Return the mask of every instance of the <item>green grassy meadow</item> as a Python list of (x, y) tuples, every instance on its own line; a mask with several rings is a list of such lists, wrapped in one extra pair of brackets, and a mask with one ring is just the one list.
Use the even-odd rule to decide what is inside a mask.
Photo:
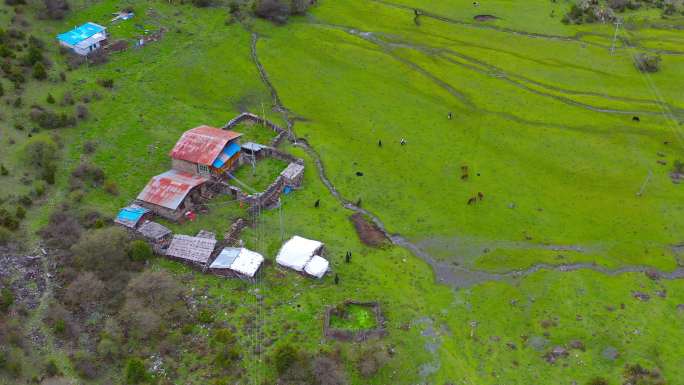
[[(31, 103), (43, 104), (48, 91), (58, 99), (69, 89), (77, 98), (97, 92), (102, 98), (88, 103), (89, 117), (74, 127), (44, 134), (59, 136), (61, 156), (57, 182), (29, 211), (20, 235), (32, 242), (55, 206), (70, 199), (69, 174), (82, 160), (93, 161), (118, 188), (116, 196), (99, 188), (89, 189), (78, 205), (112, 216), (135, 197), (151, 177), (170, 168), (169, 151), (184, 130), (203, 124), (219, 127), (245, 109), (284, 124), (251, 56), (252, 34), (257, 34), (256, 53), (281, 101), (296, 119), (294, 132), (318, 152), (329, 179), (343, 197), (374, 213), (392, 233), (401, 234), (436, 260), (472, 270), (505, 274), (539, 265), (586, 263), (612, 269), (642, 265), (669, 272), (684, 264), (671, 247), (684, 241), (684, 190), (669, 179), (673, 161), (683, 159), (684, 44), (682, 16), (666, 20), (646, 9), (627, 14), (615, 53), (610, 53), (613, 25), (563, 25), (560, 20), (570, 1), (487, 1), (476, 9), (466, 0), (322, 0), (307, 13), (279, 27), (263, 20), (227, 24), (227, 7), (198, 8), (161, 1), (105, 1), (73, 3), (65, 21), (36, 21), (32, 32), (49, 43), (57, 33), (85, 21), (104, 23), (114, 38), (132, 38), (145, 29), (167, 28), (161, 41), (113, 55), (106, 64), (67, 71), (67, 82), (59, 82), (56, 74), (67, 66), (57, 59), (47, 82), (27, 84), (22, 110), (5, 108), (12, 95), (2, 97), (0, 161), (14, 171), (0, 183), (0, 195), (24, 194), (33, 187), (19, 183), (22, 173), (33, 171), (20, 158), (28, 132), (15, 129), (16, 121), (31, 126), (26, 116)], [(598, 375), (619, 384), (626, 363), (660, 369), (668, 384), (679, 385), (684, 377), (684, 313), (676, 307), (684, 302), (684, 279), (653, 280), (641, 273), (607, 274), (590, 270), (567, 272), (546, 269), (501, 280), (486, 280), (460, 290), (438, 282), (430, 265), (400, 246), (372, 248), (360, 242), (346, 211), (322, 183), (309, 154), (287, 142), (279, 148), (305, 160), (304, 187), (282, 198), (282, 207), (253, 216), (227, 197), (210, 202), (209, 213), (183, 225), (163, 222), (178, 233), (193, 234), (204, 228), (222, 236), (236, 217), (246, 217), (256, 223), (242, 235), (247, 247), (263, 254), (269, 263), (256, 284), (203, 274), (159, 257), (151, 266), (187, 278), (188, 286), (206, 291), (207, 304), (223, 310), (216, 317), (236, 327), (248, 384), (275, 383), (276, 373), (268, 359), (276, 347), (290, 342), (310, 352), (341, 349), (349, 384), (585, 384)], [(362, 377), (356, 366), (362, 345), (324, 340), (322, 326), (324, 309), (347, 300), (379, 301), (388, 323), (385, 343), (397, 352), (374, 377)], [(332, 272), (318, 282), (276, 267), (275, 256), (284, 240), (295, 234), (325, 242)], [(203, 356), (188, 352), (171, 383), (204, 384), (209, 365)], [(256, 176), (246, 167), (236, 175), (262, 191), (283, 168), (269, 160), (258, 163)], [(661, 71), (644, 76), (634, 68), (633, 54), (660, 51)], [(578, 339), (585, 349), (570, 349), (569, 356), (552, 364), (543, 357), (553, 346), (567, 346)], [(129, 5), (136, 7), (136, 18), (109, 27), (110, 13)], [(253, 125), (245, 128), (246, 139), (266, 143), (273, 133)], [(476, 14), (493, 14), (501, 19), (482, 23), (472, 20)], [(85, 155), (82, 149), (89, 140), (97, 143), (95, 154)], [(98, 86), (97, 79), (114, 79), (112, 90)], [(413, 7), (440, 18), (422, 16), (414, 23)], [(634, 290), (650, 294), (648, 302), (633, 298)], [(155, 346), (141, 346), (141, 357), (154, 354)], [(74, 373), (67, 360), (59, 360), (63, 373)], [(472, 206), (466, 202), (480, 191), (485, 197)], [(51, 354), (62, 357), (67, 353), (53, 346)], [(119, 367), (108, 378), (118, 384)], [(343, 261), (347, 250), (353, 253), (352, 263)], [(468, 179), (461, 179), (463, 165), (468, 167)]]

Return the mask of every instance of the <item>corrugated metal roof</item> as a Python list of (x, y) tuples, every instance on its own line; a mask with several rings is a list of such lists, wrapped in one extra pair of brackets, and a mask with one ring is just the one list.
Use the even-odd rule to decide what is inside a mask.
[(208, 181), (208, 178), (203, 177), (175, 170), (170, 170), (162, 174), (153, 177), (136, 199), (174, 210), (176, 210), (191, 189)]
[(248, 142), (244, 144), (243, 143), (242, 148), (252, 152), (258, 152), (262, 150), (265, 146), (262, 145), (257, 143), (252, 142)]
[(222, 167), (228, 160), (240, 151), (241, 147), (237, 143), (233, 142), (228, 144), (219, 155), (215, 160), (212, 165), (213, 167), (218, 168)]
[(230, 141), (240, 137), (242, 134), (233, 131), (221, 129), (203, 125), (185, 132), (169, 154), (173, 158), (210, 166)]
[(70, 31), (57, 35), (57, 39), (65, 43), (73, 46), (105, 30), (105, 27), (92, 22), (88, 22), (75, 28)]
[(289, 179), (294, 179), (300, 175), (304, 170), (304, 166), (300, 164), (294, 162), (289, 164), (288, 165), (281, 173), (282, 176)]
[(225, 247), (211, 265), (210, 268), (221, 269), (230, 268), (230, 267), (240, 254), (241, 249), (233, 247)]
[(135, 204), (132, 204), (120, 210), (114, 222), (130, 228), (135, 228), (135, 227), (143, 216), (150, 211), (150, 210)]
[(156, 222), (146, 220), (137, 230), (141, 235), (150, 240), (155, 241), (159, 240), (167, 236), (172, 233), (169, 229), (162, 225)]
[(166, 253), (167, 256), (169, 256), (197, 263), (206, 264), (210, 258), (217, 241), (214, 239), (190, 236), (177, 234), (173, 238)]

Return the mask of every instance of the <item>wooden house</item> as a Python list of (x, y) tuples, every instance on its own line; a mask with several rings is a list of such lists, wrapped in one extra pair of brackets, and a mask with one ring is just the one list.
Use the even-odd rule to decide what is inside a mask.
[(220, 178), (238, 164), (241, 148), (239, 142), (239, 138), (242, 134), (236, 132), (203, 125), (186, 131), (171, 150), (172, 166), (175, 170), (206, 177)]

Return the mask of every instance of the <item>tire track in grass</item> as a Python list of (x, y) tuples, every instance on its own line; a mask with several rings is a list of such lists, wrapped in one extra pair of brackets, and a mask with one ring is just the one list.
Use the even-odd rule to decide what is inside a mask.
[(456, 289), (466, 288), (489, 281), (513, 281), (544, 270), (548, 270), (560, 272), (570, 272), (584, 270), (589, 270), (612, 276), (628, 273), (645, 273), (654, 274), (664, 280), (684, 279), (684, 267), (680, 267), (670, 272), (659, 270), (648, 266), (632, 265), (612, 269), (589, 263), (580, 263), (559, 265), (543, 264), (537, 264), (525, 269), (499, 273), (494, 273), (457, 266), (452, 263), (438, 260), (399, 233), (390, 233), (380, 218), (369, 210), (358, 206), (343, 196), (328, 177), (323, 161), (317, 151), (303, 138), (297, 138), (293, 130), (295, 123), (294, 114), (284, 106), (263, 65), (259, 60), (257, 50), (258, 34), (252, 32), (252, 50), (251, 55), (261, 79), (270, 92), (274, 103), (273, 110), (279, 112), (290, 130), (289, 138), (293, 145), (303, 149), (314, 161), (319, 178), (334, 198), (346, 209), (363, 215), (370, 219), (393, 245), (406, 249), (430, 265), (434, 272), (437, 282), (450, 286)]

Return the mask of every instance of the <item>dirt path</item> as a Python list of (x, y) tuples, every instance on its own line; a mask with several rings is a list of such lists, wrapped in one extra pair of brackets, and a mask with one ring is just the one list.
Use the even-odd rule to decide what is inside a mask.
[(538, 272), (542, 270), (551, 270), (561, 272), (570, 272), (582, 270), (590, 270), (612, 276), (627, 273), (645, 273), (654, 274), (664, 280), (684, 279), (684, 266), (670, 272), (662, 271), (646, 266), (626, 266), (615, 269), (610, 269), (593, 264), (585, 263), (558, 265), (540, 264), (534, 265), (527, 269), (500, 273), (493, 273), (470, 269), (443, 261), (439, 261), (406, 238), (399, 234), (390, 233), (380, 218), (371, 212), (355, 204), (343, 196), (327, 176), (325, 167), (319, 154), (305, 139), (296, 137), (293, 130), (295, 123), (291, 111), (284, 106), (264, 67), (259, 60), (257, 50), (258, 34), (252, 33), (252, 50), (251, 55), (262, 80), (271, 93), (275, 111), (279, 112), (287, 124), (291, 134), (291, 140), (295, 146), (302, 148), (313, 160), (320, 179), (331, 194), (344, 208), (363, 215), (370, 219), (392, 244), (406, 249), (430, 265), (433, 269), (437, 281), (457, 289), (464, 288), (490, 281), (513, 281)]

